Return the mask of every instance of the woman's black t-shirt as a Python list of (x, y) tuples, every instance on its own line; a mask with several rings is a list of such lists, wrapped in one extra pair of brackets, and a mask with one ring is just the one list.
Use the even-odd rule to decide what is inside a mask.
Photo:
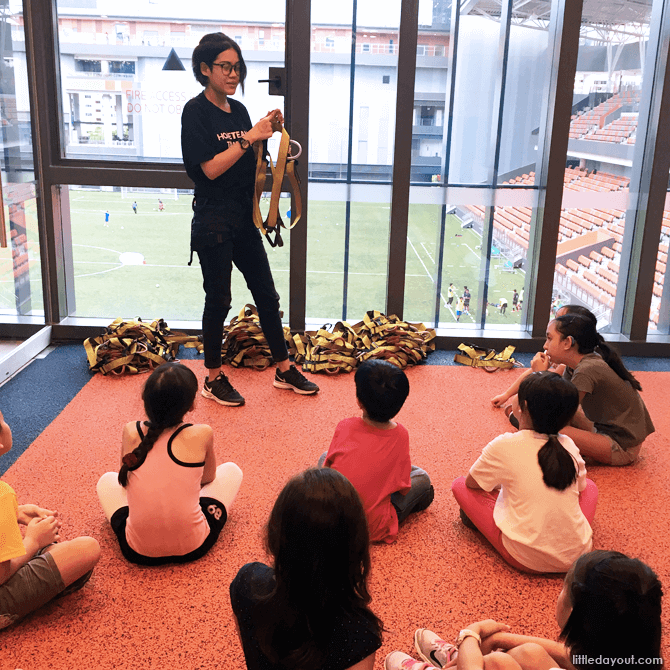
[(228, 200), (247, 200), (252, 197), (255, 175), (255, 160), (253, 151), (247, 150), (237, 162), (217, 178), (210, 180), (204, 173), (200, 164), (210, 160), (240, 139), (244, 133), (252, 128), (250, 117), (244, 105), (233, 99), (228, 99), (231, 111), (225, 112), (208, 100), (203, 92), (185, 104), (182, 114), (181, 140), (183, 160), (187, 174), (195, 184), (195, 196), (213, 197)]
[[(244, 565), (240, 570), (230, 586), (230, 592), (232, 608), (238, 622), (246, 663), (248, 670), (278, 670), (284, 666), (273, 664), (261, 650), (255, 635), (253, 614), (257, 601), (254, 596), (268, 594), (274, 585), (274, 570), (265, 564), (256, 562)], [(343, 614), (341, 618), (335, 622), (323, 670), (346, 670), (369, 656), (381, 647), (381, 640), (367, 619), (361, 615)]]

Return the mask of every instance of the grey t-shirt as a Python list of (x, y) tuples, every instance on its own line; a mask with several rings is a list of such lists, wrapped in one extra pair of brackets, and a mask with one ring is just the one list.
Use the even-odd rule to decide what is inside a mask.
[(655, 431), (651, 418), (639, 393), (628, 381), (624, 381), (597, 353), (591, 353), (584, 356), (573, 371), (566, 369), (564, 377), (572, 381), (579, 391), (587, 393), (582, 402), (582, 407), (588, 419), (594, 423), (597, 431), (611, 437), (625, 450), (642, 443), (647, 436)]

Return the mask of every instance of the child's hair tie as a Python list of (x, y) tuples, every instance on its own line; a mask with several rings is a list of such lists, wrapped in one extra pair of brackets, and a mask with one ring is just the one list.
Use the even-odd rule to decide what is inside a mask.
[(123, 456), (122, 461), (125, 466), (131, 469), (137, 467), (139, 460), (137, 456), (134, 451), (132, 451)]

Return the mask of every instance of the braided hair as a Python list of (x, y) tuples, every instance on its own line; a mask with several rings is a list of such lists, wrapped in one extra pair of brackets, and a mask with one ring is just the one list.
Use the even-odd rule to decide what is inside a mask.
[(558, 434), (572, 419), (579, 406), (579, 392), (574, 385), (554, 372), (536, 372), (526, 377), (521, 383), (518, 392), (518, 400), (521, 411), (528, 411), (535, 431), (547, 435), (548, 439), (538, 453), (538, 462), (542, 471), (544, 484), (561, 492), (566, 489), (577, 479), (577, 468), (573, 457), (559, 441)]
[(657, 658), (661, 656), (661, 610), (662, 586), (656, 574), (643, 562), (615, 551), (596, 550), (584, 555), (577, 560), (566, 578), (566, 587), (572, 610), (560, 634), (573, 659), (577, 656), (595, 658), (601, 655), (624, 658), (634, 656), (640, 658)]
[(128, 473), (140, 467), (162, 432), (171, 427), (179, 425), (187, 411), (192, 407), (198, 388), (197, 378), (190, 369), (178, 363), (170, 362), (157, 367), (150, 376), (144, 386), (142, 397), (146, 414), (149, 420), (145, 424), (148, 429), (139, 445), (122, 458), (123, 464), (119, 472), (118, 481), (123, 487), (127, 485)]
[(625, 366), (618, 353), (607, 344), (603, 338), (597, 331), (591, 320), (577, 314), (570, 314), (555, 318), (556, 328), (562, 339), (570, 336), (577, 345), (579, 353), (584, 355), (597, 352), (603, 359), (622, 380), (630, 382), (637, 391), (643, 390), (640, 383)]

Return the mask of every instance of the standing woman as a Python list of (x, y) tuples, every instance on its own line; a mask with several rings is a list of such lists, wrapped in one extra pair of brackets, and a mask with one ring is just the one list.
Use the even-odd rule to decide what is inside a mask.
[(231, 306), (231, 275), (233, 262), (242, 273), (256, 304), (262, 328), (277, 366), (274, 382), (275, 387), (306, 395), (315, 394), (320, 388), (309, 381), (290, 363), (281, 322), (279, 303), (261, 234), (252, 221), (255, 174), (255, 157), (251, 147), (255, 142), (268, 139), (284, 120), (279, 108), (270, 112), (253, 126), (245, 106), (231, 98), (239, 85), (243, 90), (247, 69), (239, 46), (222, 32), (204, 35), (192, 56), (192, 66), (195, 77), (206, 89), (186, 104), (182, 114), (182, 152), (186, 172), (195, 184), (191, 238), (191, 253), (197, 252), (202, 270), (205, 299), (202, 328), (206, 368), (209, 372), (201, 395), (222, 405), (239, 406), (245, 402), (221, 370), (221, 349), (224, 322)]

